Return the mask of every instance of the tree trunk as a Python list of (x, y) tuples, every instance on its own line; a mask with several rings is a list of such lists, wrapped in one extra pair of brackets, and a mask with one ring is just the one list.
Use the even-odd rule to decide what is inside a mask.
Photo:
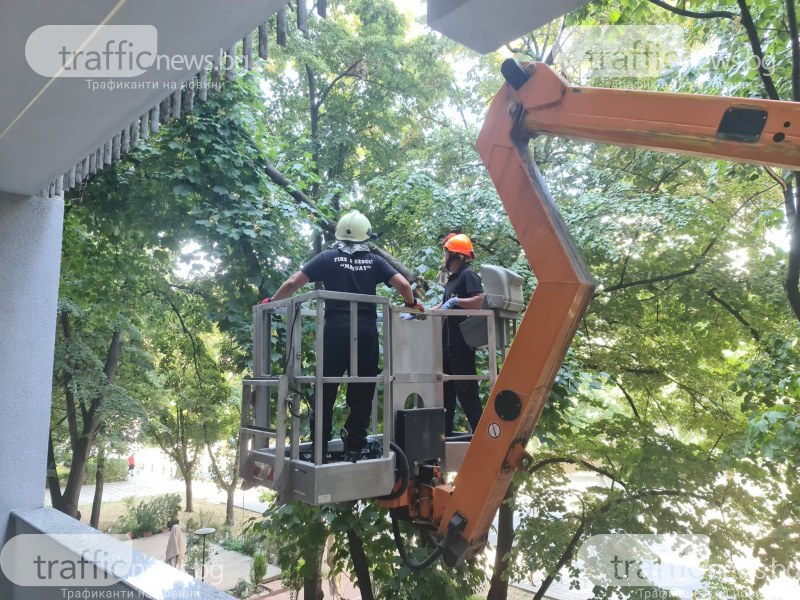
[(94, 441), (94, 435), (92, 435), (90, 440), (88, 436), (80, 437), (75, 445), (75, 451), (73, 453), (69, 476), (67, 483), (58, 506), (54, 505), (55, 508), (68, 515), (74, 518), (77, 516), (78, 506), (81, 489), (85, 480), (86, 467), (92, 445)]
[(60, 486), (60, 482), (58, 478), (57, 467), (54, 454), (53, 439), (52, 432), (50, 430), (48, 442), (47, 480), (47, 484), (51, 500), (51, 504), (54, 508), (60, 506), (62, 501), (62, 495)]
[[(85, 480), (86, 465), (101, 425), (100, 412), (105, 399), (103, 390), (96, 396), (87, 411), (81, 404), (82, 426), (79, 434), (76, 425), (76, 407), (69, 388), (68, 382), (64, 382), (67, 395), (67, 404), (70, 427), (71, 446), (73, 451), (69, 477), (65, 488), (58, 504), (52, 504), (55, 508), (74, 518), (77, 514), (80, 492)], [(116, 327), (113, 332), (104, 367), (107, 385), (113, 384), (123, 345), (122, 332)], [(65, 339), (69, 338), (71, 334), (66, 314), (62, 312), (62, 321)]]
[(488, 594), (486, 600), (506, 600), (508, 592), (508, 578), (503, 576), (507, 570), (506, 556), (511, 550), (514, 537), (513, 519), (514, 515), (514, 499), (516, 492), (516, 485), (512, 483), (508, 488), (499, 509), (498, 522), (498, 536), (493, 573)]
[(106, 451), (105, 444), (101, 442), (98, 446), (96, 478), (96, 482), (94, 494), (90, 522), (90, 526), (97, 529), (99, 524), (100, 513), (104, 483), (104, 473), (106, 458)]
[[(237, 468), (225, 469), (231, 471), (231, 481), (226, 480), (218, 462), (217, 457), (209, 440), (206, 433), (206, 446), (211, 462), (211, 471), (214, 482), (221, 490), (225, 490), (227, 495), (226, 500), (226, 525), (233, 525), (234, 521), (234, 497), (239, 479)], [(239, 439), (237, 434), (234, 458), (234, 465), (238, 465), (239, 459)]]
[(796, 195), (800, 189), (800, 181), (795, 181), (788, 184), (784, 192), (784, 200), (786, 217), (790, 233), (790, 245), (784, 283), (784, 288), (790, 305), (796, 318), (800, 319), (800, 222), (800, 212), (798, 212)]
[(230, 526), (234, 526), (234, 504), (235, 498), (236, 484), (234, 484), (229, 486), (226, 490), (226, 517), (225, 524)]
[(324, 545), (318, 549), (310, 550), (306, 558), (310, 564), (315, 565), (314, 573), (313, 577), (304, 579), (304, 599), (309, 600), (324, 600), (324, 594), (322, 588), (322, 579), (321, 570), (322, 558), (324, 550)]
[(193, 512), (192, 485), (192, 477), (190, 473), (184, 472), (185, 490), (186, 495), (185, 502), (185, 512)]
[(371, 584), (371, 580), (369, 570), (369, 563), (365, 554), (362, 540), (352, 528), (348, 528), (347, 534), (350, 552), (353, 563), (358, 586), (361, 594), (362, 600), (374, 600), (374, 596)]

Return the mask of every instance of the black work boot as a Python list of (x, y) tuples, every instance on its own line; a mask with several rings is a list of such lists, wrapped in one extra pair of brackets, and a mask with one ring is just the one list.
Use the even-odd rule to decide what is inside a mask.
[(356, 463), (361, 457), (361, 448), (355, 448), (353, 446), (348, 433), (345, 429), (341, 429), (340, 434), (343, 444), (343, 460), (347, 462)]

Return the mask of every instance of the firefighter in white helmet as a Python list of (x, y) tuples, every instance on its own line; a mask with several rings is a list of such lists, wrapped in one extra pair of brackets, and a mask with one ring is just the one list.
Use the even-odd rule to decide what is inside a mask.
[[(356, 210), (342, 216), (335, 229), (336, 240), (330, 248), (318, 254), (288, 279), (268, 301), (276, 301), (289, 297), (308, 282), (322, 282), (325, 290), (358, 294), (375, 295), (378, 283), (390, 285), (399, 292), (408, 307), (423, 308), (415, 299), (410, 283), (384, 259), (370, 250), (367, 243), (372, 236), (371, 225), (367, 217)], [(325, 308), (323, 376), (328, 377), (340, 377), (350, 369), (350, 302), (326, 300)], [(350, 411), (344, 427), (346, 441), (345, 458), (353, 462), (357, 461), (366, 444), (366, 435), (370, 420), (374, 383), (350, 383), (347, 390), (346, 399)], [(358, 375), (365, 377), (377, 376), (379, 356), (376, 304), (360, 303), (358, 307)], [(331, 383), (323, 386), (323, 460), (327, 461), (327, 445), (331, 437), (333, 410), (339, 384)]]

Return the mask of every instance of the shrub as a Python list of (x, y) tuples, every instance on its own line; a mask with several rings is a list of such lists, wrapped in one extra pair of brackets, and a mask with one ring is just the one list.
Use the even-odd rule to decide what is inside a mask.
[(169, 528), (173, 525), (178, 522), (178, 514), (181, 508), (181, 496), (175, 493), (158, 496), (151, 498), (148, 502), (152, 510), (156, 515), (159, 527), (164, 527)]
[(155, 532), (160, 529), (159, 522), (159, 518), (158, 514), (151, 503), (147, 501), (140, 501), (134, 512), (134, 516), (137, 524), (134, 533), (138, 535), (142, 535), (146, 533)]
[(250, 584), (245, 578), (240, 578), (237, 582), (234, 588), (228, 592), (228, 593), (236, 598), (243, 599), (247, 599), (250, 595)]
[(124, 533), (133, 532), (136, 537), (151, 532), (156, 532), (169, 522), (177, 522), (177, 516), (180, 509), (180, 496), (176, 494), (167, 494), (146, 500), (142, 500), (137, 503), (137, 499), (132, 497), (123, 499), (128, 511), (111, 526), (112, 533)]
[(267, 558), (268, 562), (272, 562), (278, 551), (279, 545), (275, 535), (270, 532), (266, 532), (262, 529), (249, 527), (246, 526), (239, 535), (232, 535), (230, 532), (226, 532), (219, 543), (223, 548), (250, 556), (254, 556), (258, 553), (264, 554)]
[(266, 575), (267, 569), (267, 560), (265, 555), (258, 553), (253, 556), (253, 560), (251, 568), (251, 582), (254, 586), (258, 586), (263, 580)]
[(134, 514), (127, 513), (127, 514), (121, 516), (110, 526), (110, 533), (119, 534), (125, 534), (136, 531), (137, 523)]

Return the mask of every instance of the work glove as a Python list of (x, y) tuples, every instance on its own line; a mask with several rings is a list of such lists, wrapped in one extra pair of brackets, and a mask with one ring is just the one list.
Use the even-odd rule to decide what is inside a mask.
[(261, 304), (265, 304), (270, 302), (272, 298), (268, 297), (264, 299), (259, 303)]
[(454, 297), (455, 298), (451, 298), (446, 301), (441, 305), (440, 310), (449, 310), (454, 308), (458, 308), (458, 298)]
[(425, 313), (425, 309), (423, 305), (417, 300), (415, 300), (413, 304), (411, 304), (405, 303), (405, 307), (418, 310)]
[[(413, 304), (406, 303), (404, 304), (405, 308), (413, 309), (417, 310), (421, 312), (425, 312), (424, 306), (416, 299)], [(400, 313), (400, 319), (405, 320), (411, 320), (421, 318), (415, 314), (411, 313)]]

